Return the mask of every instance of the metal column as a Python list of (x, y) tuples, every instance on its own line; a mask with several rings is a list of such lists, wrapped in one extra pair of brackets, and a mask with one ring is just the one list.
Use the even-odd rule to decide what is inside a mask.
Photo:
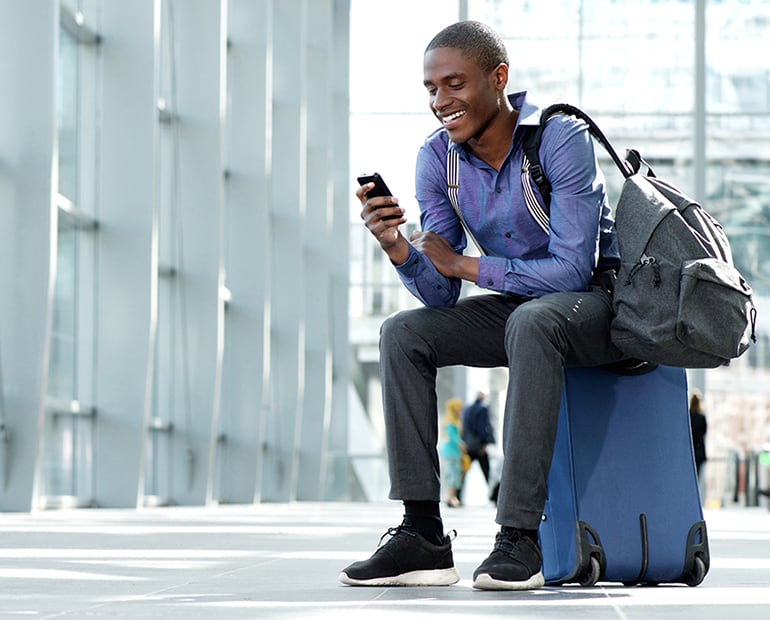
[(296, 500), (297, 469), (293, 453), (304, 404), (305, 334), (306, 275), (304, 271), (303, 248), (306, 204), (307, 162), (307, 90), (302, 80), (306, 70), (304, 51), (306, 40), (305, 22), (306, 2), (302, 0), (286, 0), (273, 3), (272, 87), (273, 91), (272, 115), (271, 170), (271, 309), (269, 408), (266, 412), (264, 446), (264, 464), (261, 481), (262, 497), (273, 501)]
[(229, 96), (227, 147), (226, 227), (226, 284), (233, 296), (226, 310), (226, 333), (219, 449), (216, 499), (221, 502), (249, 503), (259, 499), (257, 472), (261, 470), (260, 447), (265, 409), (263, 402), (268, 369), (270, 305), (269, 289), (270, 267), (269, 168), (269, 138), (268, 123), (271, 107), (269, 76), (269, 37), (271, 30), (271, 1), (229, 0), (228, 74)]
[(143, 489), (143, 460), (153, 375), (153, 358), (157, 321), (157, 227), (158, 221), (157, 168), (157, 77), (159, 0), (141, 0), (134, 2), (104, 3), (100, 28), (103, 63), (101, 125), (99, 150), (101, 155), (97, 218), (99, 222), (97, 286), (99, 291), (96, 337), (96, 403), (95, 498), (98, 506), (135, 507), (141, 504)]
[(175, 30), (176, 100), (172, 109), (178, 140), (178, 218), (174, 223), (178, 228), (172, 232), (180, 241), (176, 280), (182, 310), (171, 328), (183, 330), (180, 335), (184, 344), (181, 370), (186, 376), (177, 376), (184, 394), (184, 405), (175, 421), (172, 435), (171, 502), (179, 504), (202, 504), (212, 498), (211, 488), (218, 423), (224, 334), (224, 273), (223, 250), (224, 176), (224, 113), (226, 78), (226, 1), (186, 0), (173, 3), (172, 26)]

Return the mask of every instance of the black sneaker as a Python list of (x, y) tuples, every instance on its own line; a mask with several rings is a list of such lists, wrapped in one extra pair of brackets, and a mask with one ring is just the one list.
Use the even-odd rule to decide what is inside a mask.
[(539, 588), (544, 585), (544, 578), (541, 571), (542, 561), (542, 554), (537, 544), (531, 538), (514, 529), (511, 533), (498, 532), (493, 551), (474, 572), (473, 587), (486, 590), (526, 590)]
[[(450, 536), (445, 536), (443, 544), (437, 545), (431, 543), (418, 533), (406, 521), (399, 526), (389, 529), (381, 538), (378, 548), (369, 559), (353, 563), (340, 573), (339, 579), (343, 584), (359, 586), (444, 586), (453, 584), (459, 581), (459, 575), (454, 566), (452, 553)], [(386, 543), (382, 544), (383, 538), (390, 536)]]

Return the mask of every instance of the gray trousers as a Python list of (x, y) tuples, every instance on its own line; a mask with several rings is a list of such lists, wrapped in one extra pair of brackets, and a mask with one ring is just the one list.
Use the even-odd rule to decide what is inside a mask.
[(509, 367), (509, 377), (502, 432), (503, 465), (496, 520), (498, 524), (529, 529), (538, 529), (546, 498), (546, 484), (554, 447), (563, 383), (564, 366), (595, 366), (620, 360), (623, 356), (610, 341), (611, 295), (597, 285), (586, 292), (554, 293), (532, 301), (508, 295), (483, 295), (464, 298), (451, 308), (422, 308), (399, 312), (383, 322), (380, 335), (380, 363), (392, 499), (440, 501), (440, 475), (437, 451), (438, 419), (436, 388), (436, 368), (454, 365), (482, 367)]

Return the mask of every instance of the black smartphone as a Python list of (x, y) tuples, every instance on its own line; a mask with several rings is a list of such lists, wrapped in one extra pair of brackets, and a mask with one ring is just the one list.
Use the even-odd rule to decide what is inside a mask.
[(358, 184), (362, 186), (370, 183), (374, 183), (374, 187), (366, 194), (370, 197), (390, 196), (394, 195), (392, 194), (379, 173), (375, 172), (371, 174), (364, 174), (357, 177)]
[[(393, 195), (387, 186), (382, 177), (379, 173), (375, 172), (371, 174), (364, 174), (357, 177), (358, 184), (364, 186), (369, 183), (374, 183), (374, 187), (366, 193), (368, 197), (384, 197)], [(401, 215), (394, 215), (381, 218), (384, 220), (393, 219), (400, 219)]]

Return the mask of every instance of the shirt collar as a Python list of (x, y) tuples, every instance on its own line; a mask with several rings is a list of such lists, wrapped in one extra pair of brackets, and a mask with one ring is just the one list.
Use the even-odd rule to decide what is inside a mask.
[(541, 109), (530, 100), (527, 96), (527, 91), (521, 91), (508, 96), (510, 102), (513, 108), (519, 111), (519, 117), (516, 125), (530, 125), (537, 126), (540, 121)]
[[(521, 125), (526, 126), (538, 126), (540, 121), (541, 109), (528, 98), (527, 91), (520, 91), (508, 95), (509, 101), (514, 109), (518, 111), (519, 115), (516, 127)], [(448, 147), (458, 153), (463, 160), (467, 160), (468, 155), (464, 147), (449, 140)]]

